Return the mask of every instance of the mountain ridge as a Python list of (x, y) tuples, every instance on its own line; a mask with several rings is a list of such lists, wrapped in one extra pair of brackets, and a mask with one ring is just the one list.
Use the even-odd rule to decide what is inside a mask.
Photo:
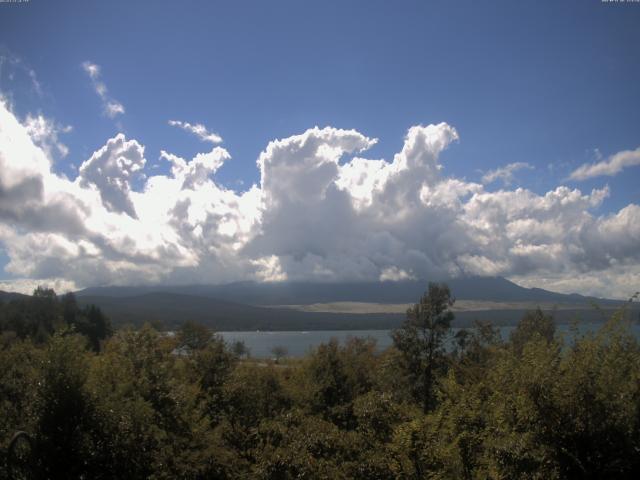
[[(245, 281), (215, 285), (116, 286), (92, 287), (75, 292), (77, 296), (95, 296), (126, 297), (155, 292), (175, 293), (213, 298), (220, 300), (250, 305), (275, 305), (324, 303), (344, 301), (383, 303), (414, 303), (424, 293), (428, 284), (428, 280), (411, 280), (395, 282), (264, 282)], [(467, 300), (512, 301), (529, 301), (567, 303), (583, 303), (592, 302), (618, 303), (622, 301), (585, 296), (578, 294), (564, 294), (537, 288), (522, 287), (502, 277), (460, 277), (444, 280), (449, 286), (455, 298)]]
[[(117, 325), (153, 323), (164, 329), (174, 329), (187, 320), (203, 323), (218, 331), (250, 330), (358, 330), (390, 329), (399, 326), (405, 317), (404, 313), (373, 309), (357, 312), (326, 309), (333, 302), (363, 302), (371, 305), (410, 304), (416, 303), (427, 288), (428, 281), (415, 280), (398, 282), (353, 282), (349, 283), (291, 282), (268, 283), (242, 282), (218, 285), (130, 286), (92, 287), (75, 292), (79, 305), (96, 304)], [(475, 320), (489, 321), (496, 325), (514, 325), (526, 311), (538, 307), (553, 314), (559, 323), (578, 318), (582, 321), (602, 321), (606, 316), (605, 311), (592, 308), (594, 303), (608, 309), (624, 305), (623, 301), (600, 299), (574, 294), (568, 295), (537, 288), (525, 288), (500, 277), (466, 277), (446, 280), (459, 304), (465, 302), (472, 305), (501, 303), (494, 308), (473, 308), (455, 312), (455, 325), (461, 327), (471, 326)], [(0, 292), (0, 300), (8, 301), (25, 295)]]

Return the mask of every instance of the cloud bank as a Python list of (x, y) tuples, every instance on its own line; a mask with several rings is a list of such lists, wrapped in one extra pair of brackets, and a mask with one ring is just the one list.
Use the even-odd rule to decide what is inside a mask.
[(220, 146), (186, 160), (164, 150), (161, 157), (171, 165), (170, 174), (145, 176), (140, 183), (131, 180), (145, 171), (145, 146), (118, 133), (81, 165), (78, 177), (72, 180), (53, 174), (47, 151), (35, 144), (25, 127), (3, 103), (0, 107), (0, 240), (10, 260), (6, 269), (27, 284), (39, 279), (77, 287), (108, 284), (215, 283), (247, 279), (264, 280), (395, 280), (452, 276), (464, 274), (503, 275), (536, 286), (551, 286), (559, 290), (624, 297), (640, 284), (640, 206), (633, 203), (610, 215), (595, 214), (610, 192), (607, 187), (586, 192), (561, 186), (542, 195), (523, 188), (489, 191), (483, 185), (443, 175), (442, 162), (447, 148), (459, 140), (456, 130), (448, 124), (413, 126), (407, 132), (402, 149), (390, 159), (368, 159), (362, 155), (377, 142), (357, 131), (327, 127), (309, 129), (301, 134), (270, 142), (257, 158), (261, 182), (240, 193), (216, 183), (215, 173), (232, 155)]

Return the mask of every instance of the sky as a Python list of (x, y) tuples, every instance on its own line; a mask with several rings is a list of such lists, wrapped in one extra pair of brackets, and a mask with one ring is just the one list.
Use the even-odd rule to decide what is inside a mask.
[(32, 1), (0, 5), (0, 289), (26, 291), (41, 283), (63, 290), (99, 285), (223, 283), (241, 280), (313, 280), (322, 281), (432, 279), (463, 275), (502, 275), (522, 285), (627, 299), (640, 285), (640, 3), (592, 0), (533, 2), (493, 1), (252, 1), (206, 2)]

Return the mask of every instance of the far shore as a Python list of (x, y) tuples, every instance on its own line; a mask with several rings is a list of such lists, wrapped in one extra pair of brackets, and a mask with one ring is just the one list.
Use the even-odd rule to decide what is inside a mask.
[[(305, 312), (324, 313), (367, 314), (404, 314), (413, 304), (406, 303), (392, 304), (364, 302), (330, 302), (328, 303), (273, 305), (261, 305), (268, 308), (282, 308)], [(539, 307), (544, 310), (591, 310), (595, 307), (589, 304), (569, 303), (535, 302), (531, 301), (511, 302), (486, 301), (482, 300), (466, 300), (462, 299), (456, 301), (452, 308), (453, 312), (482, 312), (500, 310), (531, 310)], [(600, 307), (605, 310), (620, 308), (618, 306), (611, 306)]]

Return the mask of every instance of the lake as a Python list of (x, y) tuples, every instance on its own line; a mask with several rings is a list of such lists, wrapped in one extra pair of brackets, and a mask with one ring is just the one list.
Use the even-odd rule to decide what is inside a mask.
[[(290, 357), (300, 357), (305, 355), (320, 344), (326, 343), (334, 337), (342, 343), (350, 337), (369, 337), (375, 339), (379, 350), (383, 350), (393, 344), (390, 335), (390, 330), (329, 330), (325, 331), (244, 331), (217, 332), (228, 342), (243, 341), (250, 351), (252, 357), (263, 358), (273, 357), (271, 350), (278, 345), (286, 348)], [(579, 332), (584, 333), (598, 330), (603, 324), (601, 323), (587, 323), (579, 325)], [(503, 339), (507, 339), (515, 327), (511, 326), (498, 327), (498, 329)], [(555, 332), (571, 335), (570, 326), (566, 324), (558, 324)], [(631, 328), (635, 336), (640, 339), (640, 324), (634, 323)], [(454, 334), (458, 329), (452, 328)]]

